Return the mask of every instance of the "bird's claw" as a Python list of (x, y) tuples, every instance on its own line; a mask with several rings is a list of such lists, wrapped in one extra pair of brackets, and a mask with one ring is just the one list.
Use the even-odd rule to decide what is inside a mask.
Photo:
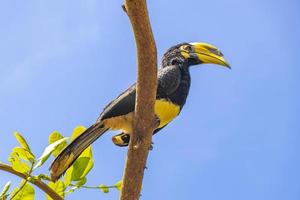
[(153, 147), (154, 143), (152, 141), (149, 147), (149, 151), (152, 151), (153, 149)]
[(160, 120), (157, 116), (154, 118), (153, 124), (155, 128), (155, 130), (158, 126), (159, 128)]

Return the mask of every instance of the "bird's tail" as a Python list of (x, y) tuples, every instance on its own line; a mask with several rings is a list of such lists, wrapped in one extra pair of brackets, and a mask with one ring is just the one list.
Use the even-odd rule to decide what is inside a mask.
[(74, 162), (87, 147), (89, 146), (98, 138), (109, 129), (101, 122), (98, 122), (90, 127), (86, 130), (69, 144), (56, 158), (51, 165), (50, 169), (51, 173), (51, 177), (52, 181), (55, 181), (59, 179), (65, 172)]

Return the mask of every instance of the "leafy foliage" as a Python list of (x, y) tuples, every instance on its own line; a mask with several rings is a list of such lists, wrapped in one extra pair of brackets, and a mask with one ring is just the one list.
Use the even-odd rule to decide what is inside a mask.
[[(19, 144), (20, 145), (13, 148), (9, 157), (8, 160), (13, 170), (18, 173), (22, 173), (27, 179), (23, 179), (19, 187), (15, 187), (10, 193), (10, 188), (11, 182), (6, 183), (0, 194), (0, 200), (5, 200), (10, 196), (11, 199), (18, 200), (34, 200), (35, 191), (31, 184), (38, 180), (44, 182), (56, 193), (63, 198), (68, 194), (80, 188), (97, 189), (105, 193), (109, 193), (110, 189), (113, 188), (120, 191), (122, 187), (122, 180), (117, 182), (114, 186), (108, 186), (104, 184), (100, 184), (97, 186), (87, 186), (87, 176), (94, 165), (92, 150), (91, 146), (86, 149), (77, 159), (70, 168), (66, 171), (65, 176), (56, 182), (52, 182), (49, 176), (43, 173), (37, 175), (33, 175), (36, 169), (43, 166), (48, 159), (52, 156), (57, 157), (62, 150), (68, 145), (68, 139), (72, 141), (86, 130), (86, 128), (82, 126), (77, 126), (74, 130), (70, 137), (71, 138), (65, 137), (57, 131), (52, 132), (49, 136), (49, 145), (44, 150), (41, 156), (37, 160), (35, 155), (31, 150), (29, 145), (23, 136), (19, 133), (15, 131), (14, 135)], [(51, 200), (52, 198), (46, 193), (46, 199)]]
[(57, 149), (60, 145), (61, 144), (67, 140), (69, 138), (62, 138), (46, 147), (43, 153), (38, 160), (38, 161), (35, 167), (34, 167), (35, 169), (43, 165), (47, 160), (53, 151), (57, 150)]
[(14, 200), (34, 200), (34, 197), (35, 193), (34, 189), (27, 181), (23, 180), (22, 180), (20, 188), (16, 187), (13, 191), (11, 195), (12, 196)]
[(7, 193), (10, 187), (11, 183), (10, 181), (6, 183), (3, 189), (0, 194), (0, 199), (3, 200), (1, 199), (6, 199), (8, 195)]
[(25, 139), (24, 139), (22, 135), (21, 135), (17, 132), (14, 133), (15, 137), (21, 146), (22, 147), (29, 151), (30, 152), (31, 152), (30, 148), (28, 144)]
[[(49, 137), (49, 144), (53, 144), (54, 142), (59, 141), (59, 140), (64, 138), (59, 132), (55, 131), (51, 133)], [(52, 153), (54, 157), (57, 157), (60, 152), (67, 146), (67, 142), (65, 141), (64, 141), (58, 145), (54, 150)]]
[(21, 157), (20, 159), (19, 154), (13, 151), (8, 159), (8, 160), (11, 164), (12, 168), (16, 171), (22, 173), (28, 173), (30, 169), (30, 168), (27, 162), (21, 161)]
[[(59, 180), (55, 182), (56, 183), (50, 181), (48, 184), (49, 187), (51, 188), (62, 197), (64, 198), (65, 190), (65, 186), (63, 182), (64, 181)], [(49, 200), (53, 199), (50, 196), (46, 195), (46, 199)]]
[(20, 158), (26, 161), (30, 161), (28, 162), (33, 163), (35, 162), (35, 156), (29, 151), (25, 148), (21, 147), (16, 147), (11, 151), (17, 154)]

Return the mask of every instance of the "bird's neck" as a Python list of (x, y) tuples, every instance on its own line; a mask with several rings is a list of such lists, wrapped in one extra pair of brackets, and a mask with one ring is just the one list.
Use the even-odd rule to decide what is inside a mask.
[(181, 80), (179, 85), (177, 89), (173, 94), (169, 95), (169, 99), (174, 103), (181, 106), (179, 107), (181, 108), (183, 107), (185, 103), (189, 92), (191, 80), (189, 69), (187, 66), (177, 66), (180, 68), (181, 74)]
[(162, 68), (164, 68), (170, 66), (176, 66), (180, 69), (181, 79), (180, 83), (176, 91), (172, 94), (167, 97), (174, 103), (181, 106), (179, 107), (182, 108), (186, 101), (189, 91), (191, 79), (189, 70), (189, 66), (188, 61), (180, 54), (176, 53), (172, 53), (170, 54), (165, 54), (162, 60)]

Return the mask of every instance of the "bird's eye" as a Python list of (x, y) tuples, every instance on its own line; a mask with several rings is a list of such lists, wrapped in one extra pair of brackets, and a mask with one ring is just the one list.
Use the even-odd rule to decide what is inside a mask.
[(187, 45), (183, 47), (183, 49), (189, 52), (193, 51), (192, 50), (192, 47), (188, 45)]
[(122, 138), (123, 142), (128, 143), (129, 143), (130, 137), (128, 134), (126, 134), (122, 136)]

